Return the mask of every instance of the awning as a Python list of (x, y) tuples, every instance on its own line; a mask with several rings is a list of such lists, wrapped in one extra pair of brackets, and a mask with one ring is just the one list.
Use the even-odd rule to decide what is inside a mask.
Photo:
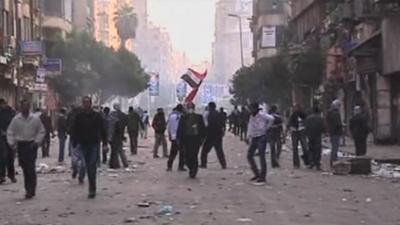
[(375, 32), (368, 38), (359, 43), (349, 50), (348, 55), (351, 55), (356, 51), (360, 49), (366, 45), (370, 43), (377, 38), (382, 34), (382, 31), (380, 30), (378, 30)]

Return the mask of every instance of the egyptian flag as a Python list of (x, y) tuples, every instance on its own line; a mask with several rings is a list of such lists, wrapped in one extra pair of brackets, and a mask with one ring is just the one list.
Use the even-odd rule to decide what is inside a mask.
[(185, 101), (186, 104), (189, 103), (193, 102), (194, 99), (197, 94), (200, 87), (203, 81), (207, 75), (207, 71), (206, 71), (202, 74), (199, 73), (191, 69), (188, 69), (188, 71), (186, 74), (182, 75), (181, 79), (182, 79), (192, 87), (192, 90), (186, 98)]
[(207, 70), (206, 72), (202, 74), (195, 71), (189, 68), (187, 72), (187, 73), (181, 76), (181, 80), (182, 79), (192, 87), (192, 88), (196, 88), (200, 86), (202, 82), (207, 75)]

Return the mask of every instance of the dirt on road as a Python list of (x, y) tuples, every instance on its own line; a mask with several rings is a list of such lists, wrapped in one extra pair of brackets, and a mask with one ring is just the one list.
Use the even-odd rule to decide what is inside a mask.
[[(37, 196), (32, 200), (24, 200), (23, 179), (21, 175), (17, 176), (18, 184), (8, 183), (0, 187), (0, 224), (25, 225), (106, 225), (129, 224), (154, 225), (320, 225), (354, 225), (358, 224), (377, 225), (400, 225), (400, 183), (395, 180), (390, 180), (369, 176), (335, 176), (327, 172), (317, 172), (306, 169), (292, 170), (290, 151), (282, 155), (282, 169), (268, 169), (268, 186), (255, 186), (248, 181), (251, 177), (246, 158), (247, 146), (229, 134), (224, 145), (228, 163), (228, 170), (221, 170), (214, 152), (210, 153), (209, 168), (200, 170), (196, 180), (188, 179), (187, 173), (176, 171), (177, 161), (172, 172), (166, 172), (166, 159), (152, 159), (152, 139), (140, 141), (139, 156), (129, 156), (131, 163), (131, 170), (109, 170), (102, 164), (98, 177), (98, 194), (96, 199), (92, 200), (87, 199), (87, 184), (80, 186), (76, 180), (72, 180), (68, 170), (64, 172), (60, 167), (52, 173), (39, 174)], [(53, 169), (56, 165), (57, 148), (53, 147), (51, 159), (39, 159), (38, 163), (46, 163)]]

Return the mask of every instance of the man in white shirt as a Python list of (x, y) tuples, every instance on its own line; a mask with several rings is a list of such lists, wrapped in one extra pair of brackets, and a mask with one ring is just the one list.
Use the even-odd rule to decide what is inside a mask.
[(167, 128), (169, 136), (169, 138), (171, 142), (171, 148), (169, 158), (167, 164), (167, 171), (172, 171), (173, 162), (178, 154), (179, 152), (179, 163), (178, 170), (181, 171), (187, 171), (184, 167), (184, 154), (182, 146), (178, 143), (177, 136), (177, 132), (180, 120), (184, 111), (184, 107), (180, 104), (176, 106), (176, 107), (173, 111), (169, 116), (167, 123)]
[[(257, 102), (250, 105), (250, 109), (251, 115), (249, 120), (248, 129), (248, 138), (251, 142), (249, 147), (247, 157), (252, 170), (255, 176), (250, 180), (256, 182), (256, 184), (263, 184), (266, 182), (267, 168), (266, 157), (265, 159), (267, 140), (267, 136), (266, 138), (267, 131), (272, 125), (274, 120), (273, 116), (270, 115), (261, 111)], [(261, 169), (258, 168), (254, 158), (257, 149), (259, 154), (260, 162)]]
[(7, 140), (9, 144), (12, 148), (17, 150), (18, 154), (19, 163), (22, 168), (24, 177), (26, 194), (25, 197), (26, 199), (30, 199), (35, 196), (37, 180), (36, 171), (36, 163), (38, 147), (40, 143), (42, 143), (44, 137), (46, 133), (45, 129), (39, 117), (33, 115), (30, 111), (30, 103), (26, 100), (22, 100), (21, 103), (20, 113), (15, 116), (11, 122), (9, 127), (7, 131)]

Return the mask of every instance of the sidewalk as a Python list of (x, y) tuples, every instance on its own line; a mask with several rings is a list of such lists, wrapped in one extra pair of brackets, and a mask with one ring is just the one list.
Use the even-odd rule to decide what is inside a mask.
[[(373, 158), (374, 159), (380, 159), (384, 160), (389, 159), (395, 159), (400, 161), (400, 146), (398, 145), (376, 145), (372, 142), (368, 142), (367, 153), (367, 155)], [(355, 150), (353, 140), (349, 138), (346, 138), (346, 145), (347, 146), (339, 148), (345, 152), (355, 154)]]

